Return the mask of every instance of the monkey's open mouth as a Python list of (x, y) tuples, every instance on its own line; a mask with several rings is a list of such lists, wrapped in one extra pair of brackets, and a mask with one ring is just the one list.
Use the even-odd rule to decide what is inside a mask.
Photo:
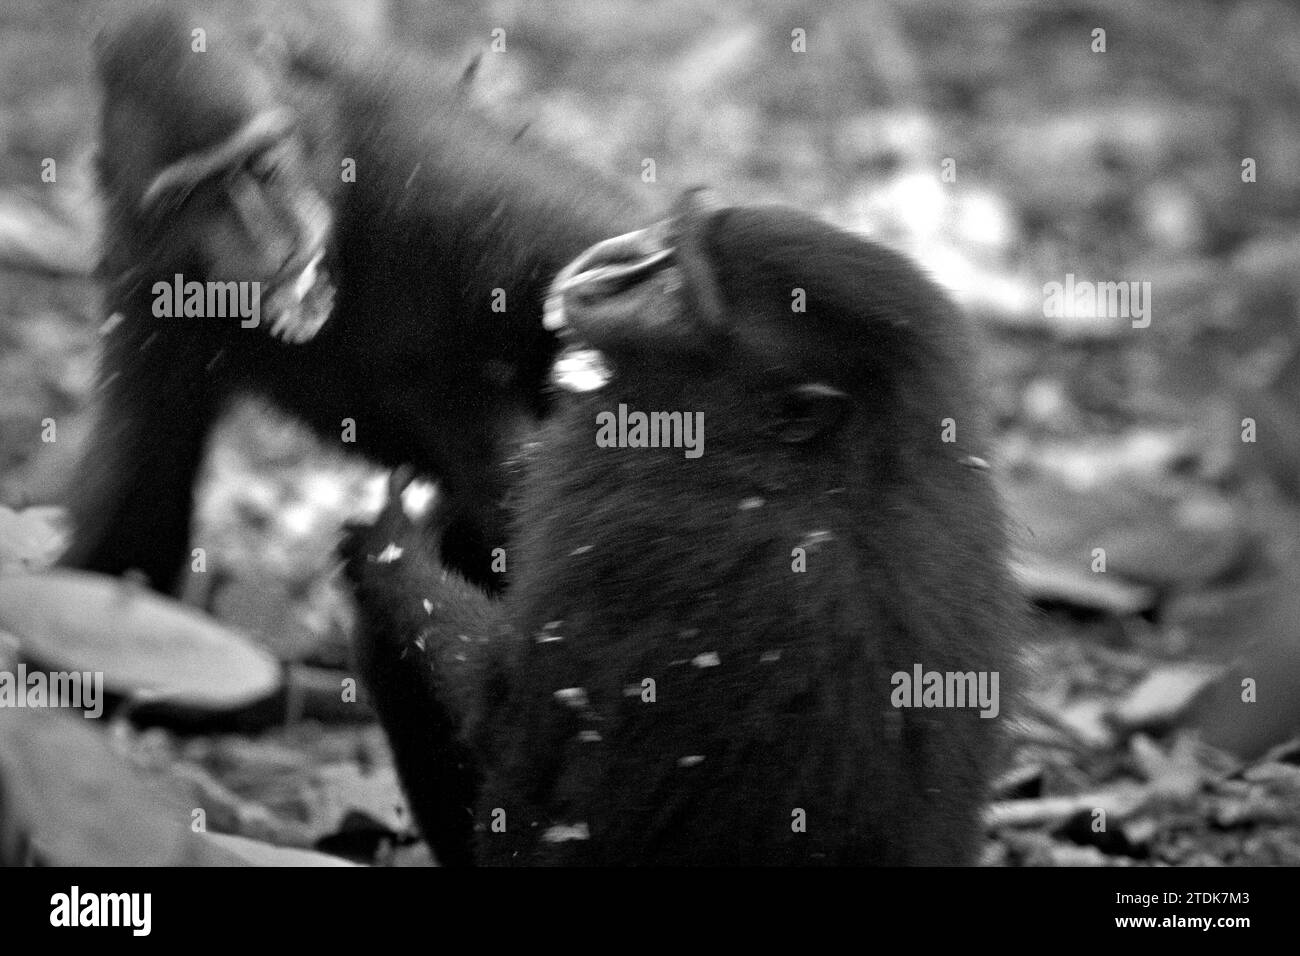
[(314, 338), (331, 316), (336, 289), (323, 266), (324, 248), (317, 250), (295, 274), (291, 271), (273, 288), (264, 306), (264, 311), (271, 322), (270, 334), (289, 344), (302, 344)]

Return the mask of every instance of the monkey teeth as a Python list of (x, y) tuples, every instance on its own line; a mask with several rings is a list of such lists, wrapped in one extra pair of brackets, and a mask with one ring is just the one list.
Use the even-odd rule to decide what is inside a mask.
[(322, 328), (332, 312), (334, 288), (319, 266), (323, 258), (323, 251), (317, 253), (303, 268), (291, 285), (284, 286), (272, 293), (268, 303), (268, 310), (273, 317), (271, 335), (289, 344), (301, 344), (311, 340)]
[(551, 373), (551, 380), (554, 385), (562, 390), (574, 393), (581, 393), (597, 391), (607, 385), (614, 375), (603, 353), (594, 349), (566, 349), (554, 362)]
[(557, 290), (546, 298), (544, 305), (543, 326), (547, 331), (557, 332), (566, 327), (567, 322), (564, 309), (562, 294)]
[(326, 280), (317, 273), (324, 256), (324, 252), (322, 248), (312, 257), (303, 269), (294, 285), (294, 293), (301, 300), (318, 284), (326, 282)]

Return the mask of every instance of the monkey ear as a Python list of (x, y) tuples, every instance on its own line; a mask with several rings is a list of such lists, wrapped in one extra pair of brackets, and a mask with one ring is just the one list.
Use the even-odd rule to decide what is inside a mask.
[(785, 405), (777, 427), (777, 434), (781, 442), (794, 444), (805, 443), (836, 430), (851, 413), (852, 400), (847, 393), (820, 382), (811, 382), (790, 388), (785, 395)]

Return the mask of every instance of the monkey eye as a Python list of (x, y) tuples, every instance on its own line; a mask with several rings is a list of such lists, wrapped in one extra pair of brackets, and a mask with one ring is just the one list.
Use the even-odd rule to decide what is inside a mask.
[(278, 163), (263, 154), (253, 158), (246, 164), (246, 170), (252, 177), (263, 183), (269, 182), (274, 179), (280, 168)]
[(281, 149), (271, 148), (252, 155), (248, 160), (245, 167), (249, 175), (261, 182), (267, 183), (273, 180), (283, 170), (286, 158), (285, 152)]

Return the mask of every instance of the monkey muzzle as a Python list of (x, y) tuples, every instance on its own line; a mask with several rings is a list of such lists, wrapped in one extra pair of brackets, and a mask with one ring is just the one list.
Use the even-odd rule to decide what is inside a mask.
[[(562, 332), (570, 327), (569, 314), (584, 315), (588, 310), (615, 307), (620, 314), (641, 313), (646, 299), (655, 293), (671, 291), (671, 281), (659, 281), (653, 289), (646, 285), (676, 265), (676, 250), (665, 242), (664, 227), (660, 225), (602, 241), (586, 251), (562, 270), (554, 280), (545, 305), (543, 324), (549, 331)], [(611, 321), (607, 314), (601, 321)]]
[[(608, 332), (649, 321), (647, 307), (663, 307), (674, 282), (669, 273), (676, 261), (676, 249), (667, 244), (662, 225), (601, 241), (578, 257), (557, 275), (545, 304), (543, 326), (569, 340), (603, 340)], [(572, 341), (556, 359), (551, 371), (552, 383), (563, 390), (578, 393), (599, 390), (610, 381), (614, 373), (605, 355), (597, 348), (583, 347)]]
[(717, 333), (723, 329), (721, 301), (703, 245), (709, 222), (720, 210), (702, 189), (687, 190), (668, 219), (642, 230), (607, 239), (589, 248), (557, 274), (546, 302), (543, 325), (573, 343), (581, 342), (601, 350), (650, 352), (655, 355), (688, 351), (705, 351), (717, 344)]
[(301, 344), (314, 338), (332, 314), (335, 292), (335, 287), (323, 265), (325, 254), (322, 237), (321, 243), (305, 245), (306, 256), (296, 256), (293, 262), (276, 277), (262, 309), (270, 321), (269, 334), (289, 344)]

